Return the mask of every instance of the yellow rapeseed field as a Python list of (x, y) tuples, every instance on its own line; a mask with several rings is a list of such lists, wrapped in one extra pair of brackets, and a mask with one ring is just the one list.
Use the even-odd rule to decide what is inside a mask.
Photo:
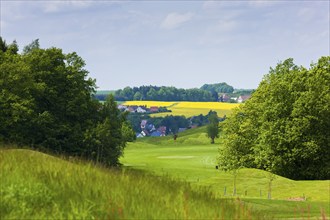
[(122, 105), (130, 106), (135, 105), (140, 106), (144, 106), (144, 105), (148, 107), (156, 106), (159, 107), (168, 107), (173, 105), (177, 103), (178, 102), (170, 102), (154, 101), (127, 101), (121, 104), (124, 104)]
[(187, 117), (195, 116), (201, 114), (206, 115), (210, 110), (215, 111), (216, 111), (221, 118), (225, 115), (229, 115), (231, 113), (232, 109), (239, 106), (240, 104), (236, 103), (232, 103), (210, 102), (172, 102), (152, 101), (128, 101), (123, 103), (123, 105), (136, 105), (141, 106), (145, 105), (148, 107), (154, 106), (161, 107), (166, 107), (173, 112), (167, 112), (155, 114), (151, 115), (155, 117), (161, 116), (159, 117), (163, 117), (167, 115), (183, 115)]
[(174, 107), (179, 108), (196, 108), (203, 109), (218, 110), (216, 109), (230, 110), (234, 108), (239, 106), (240, 104), (235, 103), (231, 103), (213, 102), (180, 102)]

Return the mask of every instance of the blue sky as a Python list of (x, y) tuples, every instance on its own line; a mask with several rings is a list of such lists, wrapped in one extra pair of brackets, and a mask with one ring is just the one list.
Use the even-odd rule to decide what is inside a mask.
[(256, 88), (266, 73), (280, 61), (293, 57), (296, 64), (308, 67), (312, 61), (316, 62), (321, 56), (329, 55), (329, 14), (330, 6), (329, 0), (319, 1), (216, 1), (53, 1), (21, 1), (1, 0), (1, 24), (0, 35), (9, 43), (16, 39), (21, 50), (34, 39), (38, 39), (42, 48), (59, 47), (66, 53), (75, 51), (84, 59), (91, 78), (96, 78), (99, 89), (119, 89), (128, 86), (154, 85), (175, 86), (179, 88), (192, 88), (199, 87), (206, 83), (226, 82), (236, 88)]

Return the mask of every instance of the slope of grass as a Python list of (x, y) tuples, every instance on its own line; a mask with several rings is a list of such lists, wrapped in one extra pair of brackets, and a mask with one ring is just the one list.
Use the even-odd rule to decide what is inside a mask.
[[(124, 165), (138, 169), (152, 172), (158, 175), (162, 175), (166, 174), (180, 179), (189, 181), (195, 186), (206, 186), (211, 190), (219, 197), (231, 197), (233, 190), (233, 176), (229, 173), (221, 172), (215, 168), (216, 162), (216, 157), (218, 153), (219, 143), (214, 145), (209, 144), (209, 139), (206, 138), (205, 127), (196, 129), (192, 129), (179, 134), (178, 140), (174, 141), (172, 137), (152, 138), (143, 138), (134, 143), (129, 144), (121, 161)], [(240, 169), (237, 179), (237, 195), (249, 204), (253, 204), (256, 208), (265, 212), (273, 214), (277, 217), (293, 217), (302, 216), (306, 217), (310, 216), (322, 216), (321, 208), (325, 213), (329, 213), (329, 187), (330, 181), (294, 181), (283, 177), (277, 176), (272, 183), (272, 200), (267, 200), (268, 194), (269, 173), (261, 170), (253, 169)], [(308, 200), (301, 202), (293, 201), (289, 201), (290, 198), (301, 198), (303, 197)], [(303, 215), (301, 210), (305, 210)]]
[(226, 199), (216, 199), (208, 190), (201, 188), (197, 191), (192, 188), (189, 183), (176, 181), (167, 177), (157, 177), (141, 172), (124, 169), (107, 169), (90, 164), (72, 160), (68, 161), (30, 150), (0, 150), (0, 166), (1, 180), (0, 189), (0, 219), (111, 219), (251, 219), (262, 218), (263, 216), (252, 213), (246, 204)]

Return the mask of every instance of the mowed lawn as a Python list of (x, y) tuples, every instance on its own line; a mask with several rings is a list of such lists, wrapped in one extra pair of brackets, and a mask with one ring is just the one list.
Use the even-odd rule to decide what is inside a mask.
[[(134, 143), (130, 143), (125, 150), (125, 154), (121, 161), (125, 166), (154, 173), (157, 175), (166, 175), (190, 182), (197, 188), (201, 186), (207, 187), (215, 194), (219, 197), (232, 197), (233, 187), (233, 176), (229, 173), (222, 172), (216, 169), (216, 158), (220, 144), (218, 143), (211, 145), (204, 132), (205, 128), (198, 128), (196, 131), (188, 129), (187, 133), (181, 133), (175, 142), (172, 137), (158, 138), (149, 138), (141, 139)], [(267, 199), (268, 193), (269, 173), (256, 169), (240, 169), (237, 179), (237, 196), (257, 209), (272, 214), (277, 217), (292, 218), (296, 217), (321, 216), (324, 212), (328, 217), (329, 213), (329, 187), (330, 181), (295, 181), (283, 177), (277, 176), (272, 183), (272, 200)], [(291, 199), (300, 199), (306, 197), (307, 201), (288, 201)]]
[(128, 101), (121, 104), (126, 105), (135, 105), (142, 106), (144, 105), (148, 107), (154, 106), (161, 107), (166, 107), (173, 112), (168, 112), (153, 114), (150, 116), (157, 117), (163, 117), (169, 115), (179, 116), (183, 115), (187, 117), (196, 116), (200, 114), (206, 115), (210, 110), (217, 112), (220, 117), (231, 114), (232, 109), (237, 107), (241, 104), (233, 103), (211, 102), (171, 102), (151, 101)]

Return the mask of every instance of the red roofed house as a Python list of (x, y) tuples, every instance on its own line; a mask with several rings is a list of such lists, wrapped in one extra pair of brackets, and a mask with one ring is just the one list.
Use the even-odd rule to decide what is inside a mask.
[(159, 108), (155, 106), (151, 106), (153, 107), (150, 107), (150, 112), (153, 113), (160, 111), (159, 110)]
[(159, 136), (166, 136), (166, 126), (161, 126), (156, 130), (158, 131), (162, 134)]

